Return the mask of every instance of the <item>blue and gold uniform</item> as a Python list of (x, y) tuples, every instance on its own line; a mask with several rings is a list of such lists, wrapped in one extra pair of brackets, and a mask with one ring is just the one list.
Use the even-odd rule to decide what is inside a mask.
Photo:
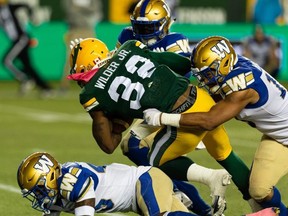
[(194, 214), (190, 214), (185, 206), (173, 191), (173, 184), (170, 178), (158, 168), (147, 166), (132, 166), (116, 163), (100, 166), (84, 162), (69, 162), (62, 164), (58, 163), (51, 155), (45, 152), (37, 152), (30, 155), (22, 161), (18, 169), (17, 178), (23, 196), (32, 202), (32, 207), (37, 210), (44, 212), (43, 216), (59, 216), (61, 212), (68, 212), (78, 216), (83, 215), (92, 216), (96, 213), (127, 212), (132, 212), (146, 216), (162, 214), (166, 212), (172, 215), (186, 215), (197, 216)]

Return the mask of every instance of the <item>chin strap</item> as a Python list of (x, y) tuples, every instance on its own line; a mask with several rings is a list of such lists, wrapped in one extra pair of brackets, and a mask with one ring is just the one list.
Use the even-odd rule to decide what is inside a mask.
[(100, 68), (96, 68), (94, 69), (93, 69), (89, 71), (82, 73), (75, 73), (67, 76), (67, 79), (77, 81), (82, 83), (85, 84), (90, 81), (90, 80), (95, 74), (99, 69)]

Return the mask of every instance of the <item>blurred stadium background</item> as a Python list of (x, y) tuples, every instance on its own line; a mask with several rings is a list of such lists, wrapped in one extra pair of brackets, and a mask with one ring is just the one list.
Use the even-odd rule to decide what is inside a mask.
[[(64, 95), (58, 95), (48, 100), (39, 99), (36, 91), (32, 90), (30, 94), (20, 98), (17, 95), (17, 84), (6, 69), (0, 63), (0, 116), (1, 154), (0, 161), (1, 165), (0, 178), (0, 215), (21, 216), (39, 215), (39, 213), (32, 210), (29, 203), (20, 196), (16, 180), (16, 172), (21, 160), (33, 151), (47, 151), (53, 154), (60, 162), (80, 160), (101, 164), (116, 162), (131, 164), (129, 160), (124, 157), (119, 149), (112, 155), (107, 155), (100, 150), (92, 138), (90, 117), (84, 112), (78, 101), (79, 88), (76, 84), (72, 86), (68, 93)], [(236, 0), (232, 1), (226, 0), (219, 1), (209, 0), (194, 1), (188, 0), (178, 0), (179, 5), (175, 10), (177, 20), (172, 27), (172, 31), (181, 32), (189, 38), (191, 46), (204, 37), (211, 35), (221, 35), (228, 38), (241, 50), (240, 42), (243, 38), (252, 35), (253, 24), (250, 17), (255, 0)], [(38, 45), (31, 50), (34, 64), (44, 78), (50, 81), (56, 89), (62, 77), (66, 56), (64, 38), (67, 28), (59, 2), (62, 0), (15, 0), (12, 2), (25, 2), (31, 5), (35, 11), (35, 19), (40, 25), (29, 25), (29, 31), (38, 41)], [(115, 47), (118, 35), (123, 27), (129, 25), (129, 13), (131, 6), (135, 4), (136, 0), (100, 0), (102, 4), (102, 20), (95, 27), (96, 36), (105, 42), (111, 50)], [(255, 149), (260, 138), (260, 134), (248, 126), (233, 120), (225, 124), (236, 152), (243, 158), (250, 167)], [(279, 48), (282, 58), (279, 79), (287, 88), (288, 76), (288, 64), (287, 60), (288, 42), (288, 24), (288, 1), (283, 0), (284, 22), (280, 24), (270, 24), (265, 25), (266, 32), (279, 40)], [(227, 192), (228, 208), (225, 215), (230, 216), (246, 214), (251, 210), (243, 200), (235, 187), (232, 183)], [(221, 168), (205, 151), (192, 152), (189, 156), (197, 163), (212, 168)], [(6, 49), (9, 45), (9, 41), (0, 28), (0, 58), (2, 58)], [(278, 185), (282, 193), (284, 202), (288, 204), (287, 189), (287, 183), (282, 179)], [(210, 203), (209, 190), (202, 185), (196, 184), (205, 200)], [(22, 14), (24, 21), (26, 14)]]

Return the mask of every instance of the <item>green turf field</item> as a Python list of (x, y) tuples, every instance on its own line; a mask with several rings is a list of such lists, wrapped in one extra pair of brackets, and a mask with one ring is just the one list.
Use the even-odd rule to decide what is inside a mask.
[[(105, 164), (113, 162), (118, 162), (132, 164), (129, 160), (123, 157), (119, 148), (113, 155), (108, 155), (100, 151), (92, 136), (91, 129), (91, 123), (89, 115), (85, 113), (78, 101), (78, 94), (80, 89), (75, 84), (66, 95), (58, 95), (52, 99), (39, 99), (37, 92), (35, 91), (24, 97), (17, 97), (17, 85), (13, 82), (2, 82), (0, 84), (0, 121), (1, 153), (0, 162), (1, 166), (0, 177), (0, 215), (6, 216), (27, 216), (40, 215), (42, 214), (32, 209), (28, 200), (21, 198), (16, 179), (16, 174), (18, 166), (24, 157), (35, 151), (47, 151), (56, 157), (60, 162), (73, 161), (85, 161), (97, 164)], [(242, 123), (234, 120), (226, 124), (226, 128), (231, 138), (232, 144), (235, 150), (250, 167), (254, 151), (259, 141), (260, 135), (257, 131)], [(228, 204), (228, 208), (225, 213), (226, 216), (239, 216), (250, 211), (248, 204), (242, 200), (240, 193), (232, 183), (228, 188), (226, 197)], [(213, 168), (221, 168), (204, 150), (192, 152), (189, 156), (198, 164)], [(278, 185), (285, 203), (288, 203), (286, 178), (283, 178)], [(210, 203), (209, 191), (207, 187), (199, 184), (195, 184), (199, 189), (204, 199)]]

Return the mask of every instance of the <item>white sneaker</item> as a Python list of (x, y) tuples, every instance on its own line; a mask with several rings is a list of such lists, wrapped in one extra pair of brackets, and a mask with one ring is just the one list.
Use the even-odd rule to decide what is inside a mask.
[(36, 85), (34, 81), (32, 80), (25, 80), (27, 81), (23, 81), (20, 85), (19, 90), (19, 94), (23, 96), (24, 95), (25, 95), (29, 92), (34, 89)]

